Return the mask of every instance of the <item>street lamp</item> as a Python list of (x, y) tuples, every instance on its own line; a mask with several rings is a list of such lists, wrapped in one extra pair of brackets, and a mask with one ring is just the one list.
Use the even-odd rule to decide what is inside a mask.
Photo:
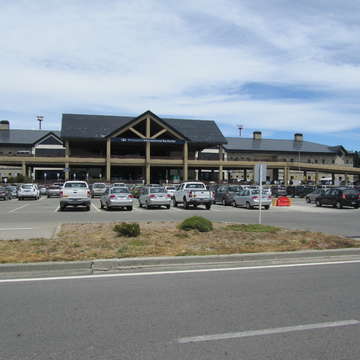
[(73, 178), (75, 181), (76, 179), (76, 173), (74, 171)]
[(47, 174), (48, 173), (44, 172), (44, 181), (46, 185)]
[(60, 173), (57, 173), (57, 181), (59, 181)]

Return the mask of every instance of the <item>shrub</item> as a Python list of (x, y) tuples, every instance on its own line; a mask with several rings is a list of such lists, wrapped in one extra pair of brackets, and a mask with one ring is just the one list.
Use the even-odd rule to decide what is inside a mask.
[(122, 223), (114, 226), (113, 230), (118, 233), (119, 236), (134, 237), (136, 237), (140, 235), (140, 227), (138, 223)]
[(200, 232), (208, 232), (214, 229), (213, 228), (212, 222), (205, 218), (198, 216), (194, 216), (184, 220), (181, 224), (180, 222), (179, 228), (186, 231), (191, 230), (197, 230)]

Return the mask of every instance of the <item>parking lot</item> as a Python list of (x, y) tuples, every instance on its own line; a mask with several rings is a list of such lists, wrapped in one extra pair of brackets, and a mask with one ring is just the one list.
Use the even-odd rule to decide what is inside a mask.
[[(91, 211), (86, 211), (82, 208), (67, 208), (64, 212), (59, 212), (59, 199), (43, 197), (39, 200), (28, 200), (20, 201), (16, 199), (0, 202), (0, 215), (1, 219), (0, 234), (0, 240), (17, 239), (26, 239), (40, 237), (51, 238), (63, 223), (85, 223), (131, 221), (139, 222), (156, 221), (173, 221), (178, 222), (190, 216), (201, 215), (213, 221), (222, 222), (258, 223), (258, 210), (248, 210), (244, 208), (236, 208), (229, 206), (213, 205), (209, 211), (202, 207), (186, 210), (182, 207), (166, 209), (148, 209), (139, 207), (136, 199), (134, 203), (134, 208), (131, 212), (120, 210), (105, 211), (101, 209), (99, 199), (92, 199)], [(317, 207), (313, 204), (307, 204), (304, 199), (295, 198), (291, 207), (272, 207), (268, 210), (262, 210), (262, 223), (297, 229), (302, 229), (337, 234), (360, 239), (360, 229), (359, 222), (360, 210), (351, 208), (337, 209), (330, 207)]]

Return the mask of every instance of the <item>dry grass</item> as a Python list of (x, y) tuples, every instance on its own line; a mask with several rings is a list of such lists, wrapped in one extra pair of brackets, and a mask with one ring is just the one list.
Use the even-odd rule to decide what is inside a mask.
[(43, 239), (21, 240), (0, 241), (0, 263), (17, 262), (66, 261), (143, 256), (168, 256), (207, 255), (275, 251), (292, 251), (310, 249), (329, 249), (359, 247), (360, 243), (343, 237), (305, 231), (297, 231), (271, 227), (262, 233), (256, 226), (244, 226), (240, 224), (214, 224), (214, 230), (207, 233), (202, 233), (195, 231), (183, 231), (178, 229), (176, 223), (168, 222), (161, 223), (141, 223), (141, 235), (135, 238), (118, 237), (113, 230), (114, 223), (110, 224), (65, 224), (54, 240)]

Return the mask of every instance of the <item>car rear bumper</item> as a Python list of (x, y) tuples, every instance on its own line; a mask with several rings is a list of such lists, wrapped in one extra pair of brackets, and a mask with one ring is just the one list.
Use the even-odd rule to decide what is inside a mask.
[(67, 205), (74, 206), (90, 206), (91, 204), (91, 200), (86, 198), (86, 199), (81, 198), (77, 199), (73, 198), (75, 199), (68, 198), (70, 199), (64, 199), (60, 200), (60, 206), (69, 206)]
[(109, 206), (112, 207), (124, 207), (133, 206), (133, 201), (131, 200), (113, 200), (109, 201)]

